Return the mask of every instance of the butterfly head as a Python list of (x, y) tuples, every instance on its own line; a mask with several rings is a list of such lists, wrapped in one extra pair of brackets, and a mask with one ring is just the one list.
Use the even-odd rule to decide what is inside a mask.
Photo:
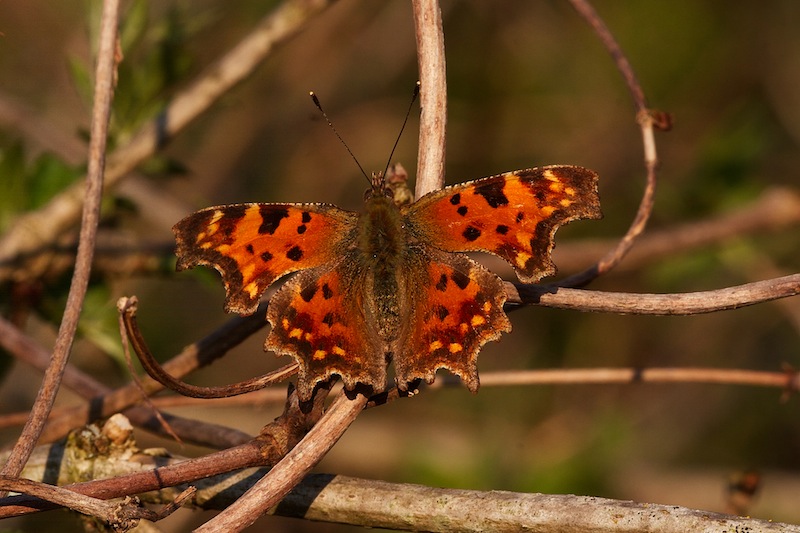
[(370, 188), (365, 191), (364, 196), (364, 200), (367, 201), (374, 198), (378, 198), (382, 197), (393, 198), (394, 194), (393, 190), (388, 185), (383, 172), (373, 172), (370, 179)]

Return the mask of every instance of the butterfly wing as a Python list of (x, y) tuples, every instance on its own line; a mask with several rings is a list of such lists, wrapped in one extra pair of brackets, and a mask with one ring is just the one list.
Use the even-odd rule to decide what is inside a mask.
[(281, 276), (299, 270), (316, 267), (334, 260), (355, 227), (357, 215), (326, 204), (266, 204), (250, 203), (212, 207), (193, 213), (176, 224), (173, 228), (177, 243), (177, 269), (181, 270), (200, 265), (210, 265), (220, 272), (226, 289), (225, 310), (248, 315), (254, 312), (264, 291)]
[(401, 333), (394, 357), (397, 385), (404, 390), (409, 382), (419, 378), (432, 383), (437, 369), (444, 368), (460, 376), (471, 391), (476, 392), (479, 384), (477, 368), (477, 353), (484, 344), (511, 330), (511, 325), (503, 309), (506, 296), (502, 281), (487, 269), (462, 254), (446, 253), (426, 247), (424, 252), (416, 255), (409, 267), (420, 280), (414, 286), (418, 288), (410, 301), (411, 315), (406, 327)]
[(328, 265), (301, 272), (287, 282), (271, 299), (267, 316), (272, 328), (265, 344), (265, 349), (294, 357), (299, 364), (298, 395), (302, 402), (310, 399), (317, 383), (326, 380), (333, 374), (340, 375), (347, 389), (352, 389), (358, 382), (370, 386), (375, 391), (383, 391), (386, 381), (386, 362), (383, 356), (385, 349), (382, 342), (365, 320), (364, 311), (364, 271), (346, 255), (333, 269)]
[(521, 281), (531, 283), (556, 272), (550, 256), (553, 246), (553, 237), (559, 226), (575, 219), (601, 217), (597, 187), (597, 175), (590, 170), (574, 166), (549, 166), (506, 173), (453, 186), (426, 195), (406, 210), (407, 230), (419, 240), (445, 251), (484, 251), (500, 256), (512, 265)]

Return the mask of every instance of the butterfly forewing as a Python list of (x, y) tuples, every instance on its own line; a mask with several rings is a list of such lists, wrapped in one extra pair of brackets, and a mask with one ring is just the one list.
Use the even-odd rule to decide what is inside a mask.
[(355, 227), (357, 215), (326, 204), (266, 204), (250, 203), (207, 208), (186, 217), (173, 227), (177, 242), (178, 270), (194, 267), (199, 264), (212, 266), (221, 273), (226, 290), (226, 310), (246, 314), (254, 312), (262, 294), (275, 280), (288, 273), (325, 264), (336, 257), (339, 243), (348, 238)]

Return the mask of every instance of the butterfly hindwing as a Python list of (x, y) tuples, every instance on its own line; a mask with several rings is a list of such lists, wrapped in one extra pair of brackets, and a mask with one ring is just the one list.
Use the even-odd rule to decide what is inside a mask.
[(326, 380), (333, 374), (340, 375), (349, 390), (359, 383), (367, 385), (377, 391), (384, 390), (386, 379), (386, 363), (383, 357), (385, 347), (366, 322), (362, 305), (364, 280), (344, 259), (333, 268), (325, 266), (301, 272), (287, 282), (271, 299), (268, 311), (268, 320), (273, 325), (264, 348), (294, 357), (300, 365), (298, 384), (298, 395), (302, 401), (310, 399), (317, 383)]
[(461, 377), (470, 390), (474, 392), (478, 389), (477, 353), (484, 344), (511, 330), (511, 325), (503, 309), (506, 296), (502, 281), (490, 271), (462, 254), (445, 253), (434, 249), (428, 249), (425, 255), (413, 268), (422, 273), (420, 289), (415, 292), (407, 325), (398, 342), (394, 362), (398, 386), (403, 390), (414, 378), (432, 382), (437, 369), (444, 368)]

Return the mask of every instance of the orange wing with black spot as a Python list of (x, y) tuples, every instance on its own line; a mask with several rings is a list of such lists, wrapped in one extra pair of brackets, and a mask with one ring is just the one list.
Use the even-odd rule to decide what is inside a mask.
[(300, 363), (297, 390), (299, 398), (304, 401), (311, 398), (315, 385), (335, 374), (341, 376), (346, 388), (351, 389), (359, 383), (369, 386), (375, 391), (383, 391), (386, 383), (385, 345), (365, 318), (363, 300), (364, 296), (365, 274), (346, 253), (333, 268), (328, 265), (302, 272), (287, 282), (271, 299), (267, 315), (272, 328), (265, 344), (265, 349), (294, 357)]
[(408, 231), (422, 242), (445, 251), (484, 251), (500, 256), (512, 265), (521, 281), (531, 283), (556, 272), (551, 259), (554, 234), (560, 225), (579, 218), (595, 219), (601, 217), (597, 187), (598, 175), (592, 171), (576, 166), (550, 166), (510, 172), (448, 187), (424, 196), (405, 211)]
[(319, 266), (334, 260), (341, 249), (340, 243), (350, 238), (356, 223), (357, 215), (328, 204), (268, 204), (250, 203), (228, 205), (203, 209), (181, 220), (173, 228), (177, 243), (177, 269), (181, 270), (200, 265), (210, 265), (220, 272), (226, 289), (225, 310), (248, 315), (254, 312), (264, 291), (278, 278), (291, 272)]
[(416, 379), (433, 382), (437, 369), (444, 368), (459, 376), (473, 393), (478, 389), (477, 355), (481, 347), (487, 342), (498, 339), (501, 333), (511, 331), (511, 324), (503, 310), (506, 294), (501, 279), (463, 254), (446, 253), (429, 248), (411, 269), (420, 273), (408, 323), (400, 338), (394, 360), (397, 386), (404, 391), (408, 383)]

